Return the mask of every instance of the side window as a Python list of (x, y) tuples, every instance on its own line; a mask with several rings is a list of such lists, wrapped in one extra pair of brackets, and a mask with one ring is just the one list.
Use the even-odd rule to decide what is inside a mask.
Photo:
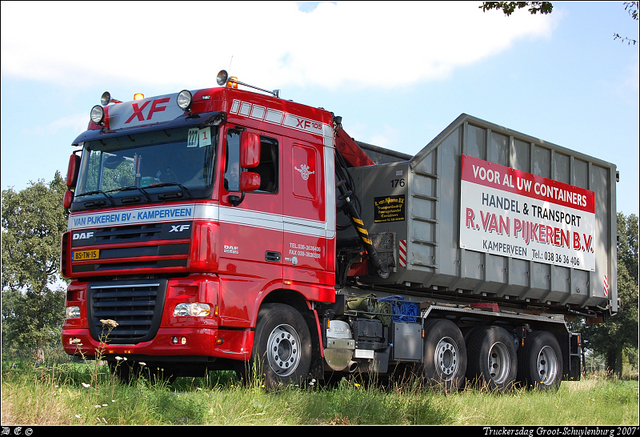
[[(261, 141), (260, 164), (256, 167), (248, 170), (259, 174), (261, 181), (260, 188), (255, 192), (272, 193), (277, 193), (279, 185), (278, 176), (278, 168), (279, 156), (278, 141), (272, 138), (261, 136)], [(229, 191), (239, 191), (239, 174), (241, 169), (239, 167), (239, 153), (240, 135), (241, 131), (230, 129), (227, 134), (227, 143), (225, 161), (224, 187)]]
[(278, 152), (279, 154), (278, 143), (275, 139), (261, 136), (261, 147), (260, 164), (255, 168), (251, 170), (259, 174), (261, 178), (260, 192), (261, 191), (274, 194), (278, 192)]
[(239, 191), (239, 155), (240, 131), (234, 130), (229, 130), (227, 134), (227, 142), (225, 162), (224, 188), (229, 191)]

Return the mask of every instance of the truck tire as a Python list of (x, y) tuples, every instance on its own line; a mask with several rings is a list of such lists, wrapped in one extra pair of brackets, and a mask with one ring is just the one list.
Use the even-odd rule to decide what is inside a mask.
[(441, 319), (435, 319), (426, 321), (424, 328), (425, 332), (423, 362), (422, 366), (424, 378), (429, 385), (442, 389), (446, 392), (458, 391), (464, 382), (467, 364), (467, 354), (463, 336), (459, 328), (451, 320)]
[(563, 368), (563, 359), (561, 350), (557, 339), (550, 333), (546, 331), (534, 331), (525, 338), (524, 347), (519, 351), (518, 358), (518, 378), (525, 386), (542, 390), (557, 390), (561, 384)]
[(293, 308), (289, 305), (273, 303), (275, 304), (265, 304), (260, 308), (255, 333), (250, 369), (261, 374), (264, 379), (265, 388), (272, 389), (282, 386), (301, 384), (307, 377), (309, 372), (312, 352), (310, 332), (302, 316)]
[(512, 337), (505, 329), (497, 326), (486, 326), (474, 330), (467, 343), (467, 355), (468, 361), (466, 377), (471, 383), (475, 381), (491, 390), (503, 392), (511, 388), (515, 382), (518, 364), (516, 348)]

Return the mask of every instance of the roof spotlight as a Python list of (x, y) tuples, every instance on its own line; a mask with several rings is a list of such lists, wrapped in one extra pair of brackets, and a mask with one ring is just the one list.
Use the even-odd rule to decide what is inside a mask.
[(100, 125), (103, 124), (105, 116), (105, 112), (103, 107), (99, 105), (95, 105), (91, 110), (90, 113), (90, 117), (92, 121), (96, 124)]
[(111, 96), (109, 92), (107, 91), (106, 91), (102, 94), (101, 99), (101, 103), (103, 106), (107, 106), (110, 102), (111, 100)]
[(101, 105), (106, 106), (110, 103), (122, 103), (121, 101), (112, 98), (110, 92), (106, 91), (102, 94), (101, 99)]
[(180, 108), (181, 109), (185, 111), (189, 110), (190, 106), (192, 102), (192, 95), (190, 91), (186, 90), (182, 90), (177, 96), (176, 101), (177, 104)]
[(223, 70), (221, 70), (218, 74), (216, 80), (218, 85), (222, 86), (225, 85), (229, 77), (227, 71)]
[(280, 97), (280, 90), (273, 90), (273, 91), (260, 88), (240, 81), (234, 76), (231, 77), (230, 78), (226, 70), (221, 70), (218, 74), (216, 78), (217, 84), (221, 86), (225, 85), (230, 88), (237, 89), (238, 85), (242, 85), (268, 93), (278, 98)]

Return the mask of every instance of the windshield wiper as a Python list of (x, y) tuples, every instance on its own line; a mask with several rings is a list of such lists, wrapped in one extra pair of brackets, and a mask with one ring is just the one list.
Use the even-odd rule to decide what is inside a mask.
[(140, 187), (132, 186), (129, 186), (121, 188), (117, 189), (108, 191), (111, 192), (118, 192), (134, 190), (139, 190), (145, 197), (147, 201), (147, 202), (151, 202), (151, 198), (144, 188)]
[[(154, 188), (172, 186), (176, 186), (180, 188), (187, 195), (189, 199), (192, 199), (192, 194), (191, 196), (190, 190), (183, 185), (179, 183), (175, 182), (166, 182), (162, 183), (154, 184), (148, 188)], [(179, 193), (166, 193), (158, 196), (158, 199), (164, 200), (175, 197)]]
[[(95, 191), (91, 191), (83, 193), (76, 197), (80, 197), (90, 195), (100, 194), (104, 196), (105, 198), (109, 200), (110, 204), (111, 207), (115, 206), (115, 203), (113, 199), (110, 195), (105, 192), (101, 190), (93, 190)], [(100, 206), (104, 204), (103, 202), (85, 202), (84, 205), (85, 207)]]

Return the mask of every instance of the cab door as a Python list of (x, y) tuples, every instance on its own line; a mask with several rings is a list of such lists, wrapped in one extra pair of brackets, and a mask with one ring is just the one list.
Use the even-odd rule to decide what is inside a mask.
[[(283, 264), (285, 280), (289, 280), (317, 284), (333, 285), (333, 257), (327, 254), (327, 215), (325, 199), (325, 184), (324, 163), (321, 153), (322, 147), (295, 139), (284, 138), (287, 143), (284, 148), (283, 188), (286, 198), (283, 211), (284, 239), (284, 257)], [(333, 174), (330, 180), (333, 184)], [(329, 269), (331, 275), (326, 275)]]
[[(221, 159), (223, 177), (220, 192), (219, 220), (220, 224), (219, 243), (221, 297), (221, 321), (227, 326), (248, 326), (252, 317), (251, 311), (257, 308), (254, 304), (260, 295), (282, 282), (283, 228), (282, 210), (283, 206), (283, 196), (281, 186), (280, 166), (282, 138), (260, 133), (260, 161), (257, 167), (243, 170), (239, 165), (240, 136), (244, 132), (259, 132), (233, 127), (226, 130)], [(239, 174), (243, 171), (250, 171), (260, 175), (260, 187), (256, 191), (240, 192)]]

